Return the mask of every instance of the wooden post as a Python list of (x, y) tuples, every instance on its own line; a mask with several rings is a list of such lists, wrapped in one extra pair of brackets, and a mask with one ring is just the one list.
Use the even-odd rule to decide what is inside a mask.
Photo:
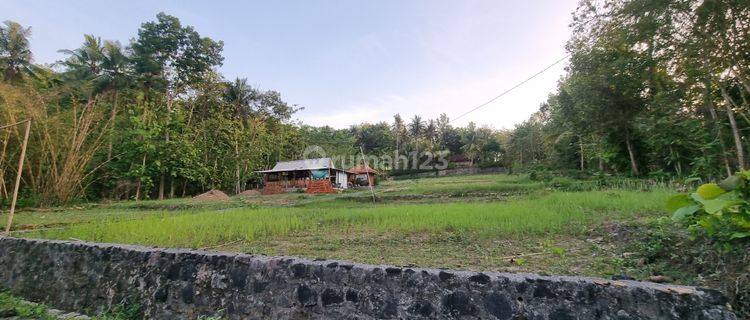
[(366, 161), (364, 153), (363, 148), (364, 147), (360, 146), (361, 154), (363, 162), (363, 166), (365, 167), (368, 184), (369, 187), (371, 192), (373, 204), (375, 204), (376, 201), (375, 196), (374, 189), (370, 181), (369, 176), (369, 170), (367, 170), (369, 167)]
[(14, 215), (20, 183), (28, 140), (30, 132), (31, 124), (31, 119), (26, 120), (26, 125), (25, 130), (24, 139), (22, 143), (21, 154), (19, 159), (18, 168), (14, 189), (11, 202), (11, 205), (5, 229), (5, 235), (8, 236), (10, 235), (10, 231)]

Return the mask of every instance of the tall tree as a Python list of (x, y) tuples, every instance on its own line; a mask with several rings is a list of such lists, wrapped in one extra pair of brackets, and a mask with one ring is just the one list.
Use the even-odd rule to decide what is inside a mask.
[(406, 127), (402, 118), (399, 113), (393, 116), (394, 120), (391, 130), (395, 139), (395, 153), (396, 159), (401, 153), (401, 146), (404, 140), (406, 133)]
[(416, 158), (420, 158), (419, 150), (419, 146), (423, 133), (424, 127), (424, 123), (422, 119), (419, 115), (415, 115), (409, 124), (409, 133), (411, 134), (411, 138), (414, 143), (416, 154)]
[(96, 90), (110, 95), (112, 103), (109, 120), (111, 125), (111, 130), (107, 150), (107, 161), (112, 160), (112, 153), (115, 136), (120, 92), (130, 86), (132, 82), (132, 72), (130, 69), (130, 61), (119, 42), (113, 41), (105, 41), (101, 53), (101, 65), (100, 63), (101, 72), (94, 80)]
[(19, 23), (11, 21), (5, 21), (3, 26), (0, 26), (0, 69), (3, 73), (3, 79), (6, 81), (17, 81), (22, 74), (35, 75), (34, 68), (32, 62), (32, 54), (29, 45), (28, 39), (31, 35), (31, 27), (22, 27)]
[[(134, 53), (133, 58), (136, 73), (140, 75), (140, 81), (146, 92), (146, 101), (158, 101), (160, 95), (164, 98), (166, 110), (156, 119), (164, 128), (164, 143), (169, 145), (172, 134), (169, 124), (174, 121), (173, 115), (175, 99), (180, 95), (188, 92), (190, 87), (200, 83), (211, 69), (222, 64), (223, 58), (221, 54), (223, 42), (202, 37), (190, 26), (182, 26), (178, 18), (162, 13), (158, 13), (156, 21), (144, 23), (138, 31), (138, 37), (131, 45)], [(162, 165), (159, 186), (158, 198), (163, 199), (166, 179), (166, 169)], [(157, 159), (159, 164), (169, 163), (168, 159)]]

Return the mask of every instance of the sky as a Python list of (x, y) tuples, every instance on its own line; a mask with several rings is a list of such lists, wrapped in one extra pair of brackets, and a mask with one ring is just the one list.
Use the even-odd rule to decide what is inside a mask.
[[(155, 20), (156, 13), (163, 12), (176, 16), (185, 24), (193, 26), (201, 35), (224, 42), (224, 63), (219, 69), (226, 79), (245, 78), (256, 88), (279, 91), (286, 102), (305, 108), (295, 115), (296, 120), (310, 125), (346, 128), (353, 124), (366, 122), (391, 121), (396, 113), (408, 119), (418, 113), (423, 119), (436, 118), (442, 113), (454, 118), (489, 100), (565, 56), (564, 45), (570, 34), (571, 14), (578, 0), (530, 0), (524, 1), (476, 0), (284, 1), (112, 1), (0, 0), (0, 20), (12, 20), (32, 28), (31, 48), (36, 63), (52, 63), (65, 57), (57, 50), (77, 48), (82, 43), (84, 33), (127, 44), (143, 22)], [(466, 125), (469, 121), (499, 129), (510, 128), (528, 118), (555, 88), (564, 71), (563, 62), (490, 104), (455, 121), (453, 125)]]

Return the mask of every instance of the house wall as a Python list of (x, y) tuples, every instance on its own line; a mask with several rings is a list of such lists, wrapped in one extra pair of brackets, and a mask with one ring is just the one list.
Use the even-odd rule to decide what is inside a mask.
[(336, 171), (336, 180), (339, 188), (346, 189), (348, 188), (348, 175), (346, 172), (340, 171)]

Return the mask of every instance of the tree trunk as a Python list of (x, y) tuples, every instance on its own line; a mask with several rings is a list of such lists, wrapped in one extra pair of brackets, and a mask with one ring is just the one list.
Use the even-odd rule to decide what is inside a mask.
[[(136, 190), (135, 200), (138, 201), (140, 200), (142, 185), (142, 176), (138, 178), (138, 180)], [(142, 159), (142, 169), (146, 170), (145, 169), (146, 161), (146, 156), (145, 153)], [(141, 172), (141, 176), (142, 175), (146, 172)]]
[(737, 156), (738, 166), (740, 170), (744, 170), (745, 164), (744, 152), (741, 138), (732, 107), (736, 105), (729, 95), (725, 88), (726, 87), (721, 86), (721, 93), (725, 100), (725, 109), (730, 122), (730, 126), (733, 134)]
[(396, 135), (396, 155), (398, 158), (398, 154), (400, 153), (400, 135), (398, 132)]
[(236, 159), (235, 164), (235, 194), (239, 194), (241, 192), (241, 188), (240, 159), (241, 161), (240, 156), (238, 142), (235, 142), (235, 155)]
[(420, 157), (419, 148), (419, 141), (418, 139), (414, 139), (416, 140), (415, 147), (416, 152), (415, 154), (415, 158), (413, 161), (413, 170), (418, 170), (419, 168)]
[(670, 143), (669, 147), (669, 151), (670, 155), (674, 160), (675, 162), (673, 165), (678, 177), (682, 177), (682, 168), (681, 163), (679, 159), (679, 153), (675, 152), (673, 147)]
[(174, 198), (175, 190), (174, 176), (171, 180), (170, 178), (170, 185), (169, 198)]
[[(730, 167), (728, 156), (727, 158), (726, 146), (722, 137), (721, 128), (716, 111), (713, 105), (710, 100), (708, 89), (704, 87), (705, 108), (708, 110), (712, 120), (711, 126), (713, 127), (716, 138), (719, 142), (721, 154), (722, 162), (723, 162), (728, 176), (732, 175), (731, 165)], [(710, 85), (709, 83), (705, 83), (706, 87)]]
[(158, 198), (159, 200), (163, 200), (164, 199), (165, 183), (166, 175), (163, 173), (162, 172), (160, 179), (158, 194)]
[(580, 155), (580, 170), (583, 171), (585, 167), (584, 158), (584, 150), (583, 141), (582, 137), (579, 136)]
[(631, 165), (631, 170), (633, 175), (635, 176), (639, 176), (640, 174), (636, 160), (634, 148), (632, 144), (632, 143), (629, 131), (626, 131), (625, 140), (626, 145)]
[(139, 179), (136, 186), (135, 200), (136, 202), (140, 200), (140, 195), (142, 183), (141, 184), (140, 177)]
[[(160, 178), (158, 194), (158, 198), (159, 200), (163, 200), (164, 199), (164, 195), (166, 174), (163, 172), (164, 168), (161, 169), (162, 172)], [(170, 134), (167, 128), (167, 132), (165, 134), (165, 141), (168, 146), (170, 139)]]

